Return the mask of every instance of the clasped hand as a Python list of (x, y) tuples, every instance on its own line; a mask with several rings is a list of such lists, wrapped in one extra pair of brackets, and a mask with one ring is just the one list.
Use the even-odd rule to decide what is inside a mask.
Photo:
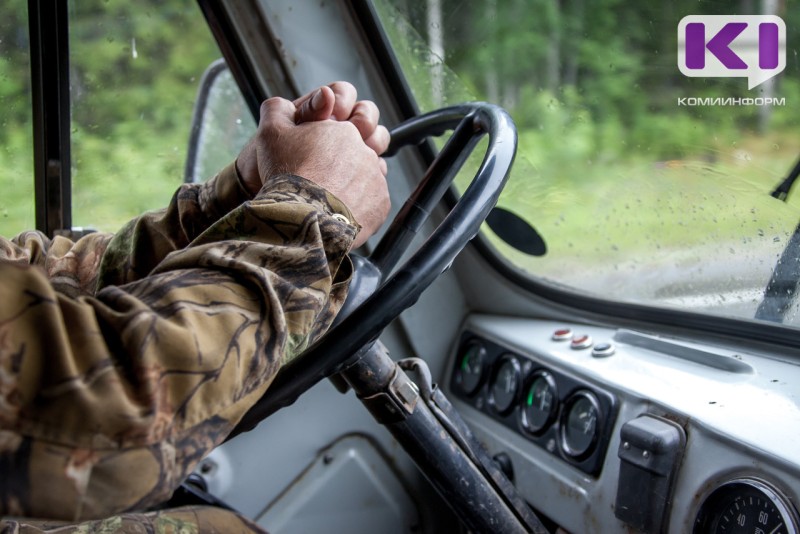
[(361, 228), (352, 248), (360, 246), (379, 228), (388, 215), (390, 203), (386, 177), (387, 168), (385, 160), (379, 156), (388, 148), (390, 139), (388, 130), (379, 124), (379, 111), (374, 103), (366, 100), (358, 101), (356, 89), (348, 82), (336, 82), (317, 89), (293, 102), (279, 97), (274, 97), (262, 102), (258, 131), (237, 158), (237, 169), (245, 186), (252, 194), (256, 194), (265, 182), (275, 175), (288, 173), (301, 176), (319, 185), (335, 195), (348, 207)]

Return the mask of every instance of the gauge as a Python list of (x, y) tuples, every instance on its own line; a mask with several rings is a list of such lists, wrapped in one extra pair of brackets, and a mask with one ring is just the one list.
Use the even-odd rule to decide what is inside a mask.
[(756, 479), (743, 478), (727, 482), (712, 492), (700, 508), (693, 532), (697, 534), (716, 533), (741, 534), (748, 533), (783, 534), (797, 534), (799, 530), (797, 513), (787, 499), (769, 485)]
[(486, 366), (486, 348), (478, 341), (473, 340), (466, 345), (458, 360), (458, 367), (456, 371), (456, 382), (464, 393), (468, 395), (473, 395), (478, 391), (484, 380), (484, 374)]
[(561, 421), (561, 445), (564, 452), (569, 456), (578, 460), (586, 458), (593, 450), (597, 442), (600, 425), (600, 413), (599, 402), (594, 394), (584, 389), (573, 394), (566, 402)]
[(521, 369), (519, 361), (516, 357), (509, 355), (505, 355), (496, 362), (490, 386), (490, 402), (499, 414), (504, 415), (508, 413), (513, 407), (520, 389), (521, 383)]
[(523, 428), (529, 432), (536, 434), (547, 428), (552, 423), (558, 407), (556, 385), (552, 376), (548, 371), (540, 370), (533, 374), (523, 396), (520, 413), (520, 421)]

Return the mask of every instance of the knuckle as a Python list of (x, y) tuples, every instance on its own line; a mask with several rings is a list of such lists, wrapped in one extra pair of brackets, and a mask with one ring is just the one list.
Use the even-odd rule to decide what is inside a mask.
[(283, 106), (287, 103), (293, 106), (293, 104), (287, 100), (276, 96), (265, 100), (261, 103), (260, 110), (260, 114), (262, 119), (269, 116), (271, 112), (278, 109)]

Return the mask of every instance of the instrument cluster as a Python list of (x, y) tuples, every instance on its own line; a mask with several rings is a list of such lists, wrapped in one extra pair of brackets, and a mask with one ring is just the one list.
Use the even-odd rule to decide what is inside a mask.
[(588, 474), (597, 476), (601, 469), (616, 414), (616, 401), (613, 395), (597, 387), (545, 366), (530, 357), (512, 352), (490, 341), (467, 332), (462, 337), (452, 373), (450, 388), (459, 398), (520, 434), (536, 445), (565, 460)]

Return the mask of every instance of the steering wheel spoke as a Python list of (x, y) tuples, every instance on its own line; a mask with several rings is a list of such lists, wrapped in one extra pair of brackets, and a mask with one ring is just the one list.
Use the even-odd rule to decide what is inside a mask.
[[(420, 184), (410, 196), (383, 236), (370, 258), (353, 258), (356, 269), (348, 298), (334, 325), (302, 355), (283, 367), (266, 393), (244, 417), (229, 437), (251, 429), (273, 412), (292, 403), (304, 392), (321, 380), (344, 369), (356, 354), (376, 340), (386, 326), (403, 311), (415, 303), (436, 278), (450, 266), (458, 254), (476, 234), (498, 199), (508, 177), (516, 153), (517, 136), (513, 121), (505, 111), (494, 105), (478, 102), (444, 108), (406, 121), (391, 131), (392, 142), (386, 155), (395, 154), (402, 146), (418, 144), (428, 137), (453, 129), (454, 133), (426, 172)], [(430, 235), (410, 257), (398, 266), (400, 260), (474, 148), (483, 135), (489, 135), (488, 147), (477, 173), (458, 201)]]

